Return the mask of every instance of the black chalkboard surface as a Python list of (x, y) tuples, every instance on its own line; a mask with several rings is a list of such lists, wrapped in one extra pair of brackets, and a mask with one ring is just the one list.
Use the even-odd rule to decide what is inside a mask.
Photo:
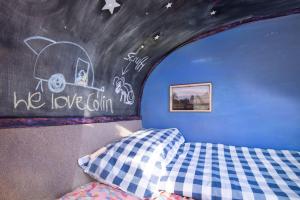
[(300, 0), (286, 1), (282, 0), (216, 1), (186, 1), (180, 0), (171, 2), (158, 0), (117, 0), (115, 4), (110, 4), (108, 0), (99, 1), (89, 0), (53, 0), (49, 1), (37, 0), (0, 0), (0, 118), (25, 118), (78, 117), (89, 118), (103, 116), (117, 117), (122, 116), (138, 116), (143, 84), (154, 67), (162, 58), (180, 46), (199, 38), (205, 37), (247, 22), (295, 13), (299, 12)]
[[(0, 117), (85, 117), (108, 116), (130, 116), (137, 115), (136, 102), (136, 94), (138, 86), (134, 83), (129, 83), (127, 79), (134, 79), (134, 72), (129, 72), (130, 65), (134, 64), (134, 60), (126, 60), (128, 53), (118, 54), (117, 48), (113, 48), (112, 43), (117, 42), (112, 36), (106, 40), (110, 43), (105, 44), (103, 28), (104, 24), (112, 15), (108, 12), (98, 12), (94, 10), (102, 6), (93, 0), (88, 2), (60, 0), (46, 1), (8, 1), (1, 0), (1, 14), (0, 23), (2, 27), (0, 31), (0, 70)], [(125, 50), (131, 52), (130, 46)], [(111, 26), (111, 31), (117, 27)], [(111, 50), (104, 49), (110, 46)], [(120, 62), (124, 67), (119, 67)]]

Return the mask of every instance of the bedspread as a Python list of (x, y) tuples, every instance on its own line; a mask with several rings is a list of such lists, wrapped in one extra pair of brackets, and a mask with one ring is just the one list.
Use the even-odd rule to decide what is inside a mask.
[(192, 197), (195, 199), (213, 200), (217, 199), (228, 200), (235, 199), (258, 200), (262, 200), (266, 199), (271, 200), (300, 199), (300, 153), (295, 151), (288, 151), (286, 150), (280, 151), (269, 149), (250, 148), (229, 146), (219, 144), (201, 143), (185, 143), (179, 150), (177, 154), (167, 167), (167, 174), (161, 178), (161, 183), (159, 189), (184, 196)]

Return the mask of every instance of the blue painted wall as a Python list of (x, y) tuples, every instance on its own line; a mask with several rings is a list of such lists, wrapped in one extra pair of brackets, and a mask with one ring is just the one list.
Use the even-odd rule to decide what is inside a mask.
[[(191, 142), (209, 142), (243, 146), (267, 148), (300, 150), (300, 15), (293, 15), (249, 24), (197, 41), (174, 52), (163, 61), (153, 72), (145, 84), (141, 110), (144, 128), (156, 127), (154, 128), (178, 127), (182, 132), (187, 140)], [(169, 86), (173, 84), (197, 83), (195, 82), (212, 82), (213, 88), (213, 111), (209, 113), (169, 113)]]

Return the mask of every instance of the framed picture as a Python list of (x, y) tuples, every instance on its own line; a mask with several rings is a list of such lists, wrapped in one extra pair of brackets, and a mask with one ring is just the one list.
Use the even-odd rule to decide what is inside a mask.
[(170, 86), (170, 111), (173, 112), (211, 112), (212, 108), (212, 84), (210, 83), (199, 83), (197, 84), (173, 85)]

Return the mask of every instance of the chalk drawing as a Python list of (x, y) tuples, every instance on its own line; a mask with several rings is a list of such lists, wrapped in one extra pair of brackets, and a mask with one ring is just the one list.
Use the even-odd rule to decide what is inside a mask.
[(113, 82), (114, 87), (115, 85), (115, 93), (120, 94), (121, 94), (120, 101), (126, 104), (131, 105), (134, 103), (135, 99), (135, 97), (131, 84), (125, 82), (125, 78), (123, 77), (121, 77), (115, 76)]
[[(104, 92), (105, 88), (104, 87), (98, 88), (94, 87), (94, 72), (93, 65), (89, 56), (86, 50), (81, 46), (75, 43), (67, 41), (59, 41), (57, 42), (51, 39), (45, 37), (39, 36), (34, 36), (25, 39), (24, 42), (28, 47), (36, 56), (33, 77), (39, 81), (36, 87), (37, 91), (40, 87), (43, 93), (43, 82), (47, 82), (49, 90), (54, 93), (59, 93), (64, 91), (66, 85), (79, 86), (85, 88), (96, 90), (98, 92)], [(75, 56), (69, 56), (66, 58), (62, 57), (59, 55), (69, 51), (74, 53)], [(44, 67), (52, 68), (50, 74), (45, 72), (47, 70), (43, 70), (43, 66)], [(74, 73), (74, 78), (66, 77), (68, 73), (63, 73), (65, 72)], [(74, 67), (74, 62), (76, 64)], [(56, 56), (52, 55), (56, 54)]]
[(63, 74), (57, 73), (58, 74), (53, 74), (49, 79), (48, 83), (48, 87), (51, 91), (55, 93), (59, 93), (63, 91), (65, 87), (66, 83), (65, 85), (66, 82), (64, 77)]
[(88, 76), (90, 65), (89, 63), (79, 58), (78, 58), (76, 66), (75, 80), (75, 84), (78, 85), (85, 87), (88, 85)]
[(123, 76), (129, 71), (129, 67), (133, 62), (135, 66), (135, 70), (139, 72), (145, 67), (146, 63), (146, 62), (149, 58), (150, 57), (146, 56), (142, 58), (138, 57), (137, 54), (138, 53), (130, 52), (132, 53), (128, 53), (127, 57), (124, 58), (125, 61), (126, 59), (129, 63), (126, 66), (122, 68), (122, 74)]
[[(42, 91), (29, 92), (25, 98), (19, 97), (15, 91), (14, 94), (14, 109), (19, 109), (34, 110), (46, 107), (52, 110), (67, 109), (77, 109), (83, 111), (96, 112), (101, 111), (113, 113), (113, 100), (104, 96), (105, 87), (98, 88), (94, 87), (94, 71), (92, 62), (86, 50), (78, 44), (67, 41), (61, 41), (57, 42), (48, 38), (40, 36), (34, 36), (25, 39), (24, 42), (27, 46), (36, 56), (34, 67), (33, 77), (38, 80), (35, 90), (39, 89)], [(95, 91), (87, 95), (81, 96), (75, 93), (75, 94), (65, 96), (58, 94), (64, 91), (66, 85), (77, 86)], [(49, 98), (43, 96), (43, 83), (47, 83), (49, 89), (51, 93), (51, 102), (49, 102)]]

